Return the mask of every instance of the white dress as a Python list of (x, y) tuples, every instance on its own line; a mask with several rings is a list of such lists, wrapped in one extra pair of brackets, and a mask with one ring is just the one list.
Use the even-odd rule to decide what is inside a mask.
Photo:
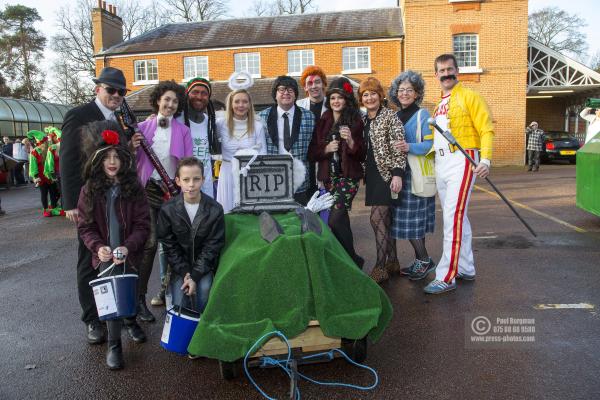
[(225, 119), (218, 118), (216, 122), (217, 128), (217, 132), (221, 141), (222, 155), (222, 162), (219, 174), (219, 179), (217, 189), (217, 200), (222, 206), (225, 213), (229, 213), (234, 206), (234, 178), (232, 175), (232, 166), (231, 161), (234, 155), (238, 150), (251, 148), (255, 148), (261, 155), (266, 154), (266, 147), (265, 128), (261, 120), (255, 119), (254, 124), (254, 132), (248, 135), (247, 128), (247, 120), (238, 120), (234, 119), (234, 131), (231, 135)]

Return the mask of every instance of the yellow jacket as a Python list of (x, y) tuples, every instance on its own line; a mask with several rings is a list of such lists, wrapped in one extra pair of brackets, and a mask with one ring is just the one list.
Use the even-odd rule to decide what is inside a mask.
[(461, 146), (466, 149), (472, 148), (476, 148), (480, 149), (480, 158), (491, 160), (492, 154), (492, 146), (494, 133), (491, 113), (483, 97), (478, 93), (463, 86), (459, 81), (451, 91), (448, 114), (448, 128)]

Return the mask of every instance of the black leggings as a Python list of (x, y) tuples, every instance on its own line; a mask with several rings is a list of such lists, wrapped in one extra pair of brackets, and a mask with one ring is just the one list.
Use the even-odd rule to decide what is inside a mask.
[(355, 251), (353, 241), (353, 234), (351, 228), (348, 210), (344, 208), (340, 209), (331, 208), (329, 216), (328, 224), (334, 235), (350, 256), (358, 265), (360, 262), (360, 258)]
[(50, 196), (50, 208), (55, 208), (58, 204), (59, 195), (59, 191), (58, 186), (56, 182), (53, 183), (39, 186), (41, 197), (41, 201), (44, 209), (48, 209), (48, 193)]

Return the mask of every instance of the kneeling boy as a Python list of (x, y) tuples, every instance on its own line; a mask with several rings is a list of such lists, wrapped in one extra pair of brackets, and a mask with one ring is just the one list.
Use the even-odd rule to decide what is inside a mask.
[[(187, 307), (202, 312), (207, 303), (210, 289), (218, 263), (220, 253), (225, 241), (225, 233), (224, 214), (221, 205), (208, 196), (202, 194), (201, 189), (204, 179), (203, 163), (192, 156), (179, 160), (176, 173), (176, 183), (181, 189), (181, 193), (163, 205), (158, 216), (157, 238), (162, 244), (171, 268), (171, 275), (169, 286), (173, 304)], [(196, 293), (196, 304), (192, 304), (190, 298)], [(183, 293), (190, 297), (183, 299)]]

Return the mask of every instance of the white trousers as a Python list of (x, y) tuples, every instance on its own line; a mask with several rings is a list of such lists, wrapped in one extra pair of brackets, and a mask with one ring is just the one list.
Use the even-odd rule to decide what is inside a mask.
[[(468, 205), (475, 177), (470, 163), (458, 149), (452, 153), (447, 149), (442, 149), (443, 155), (437, 150), (435, 160), (436, 183), (443, 214), (443, 253), (436, 269), (436, 279), (449, 283), (453, 282), (458, 272), (470, 275), (475, 275), (475, 269), (472, 248), (472, 233), (470, 223), (467, 215)], [(475, 149), (466, 149), (467, 153), (477, 162), (479, 161), (479, 151)]]

